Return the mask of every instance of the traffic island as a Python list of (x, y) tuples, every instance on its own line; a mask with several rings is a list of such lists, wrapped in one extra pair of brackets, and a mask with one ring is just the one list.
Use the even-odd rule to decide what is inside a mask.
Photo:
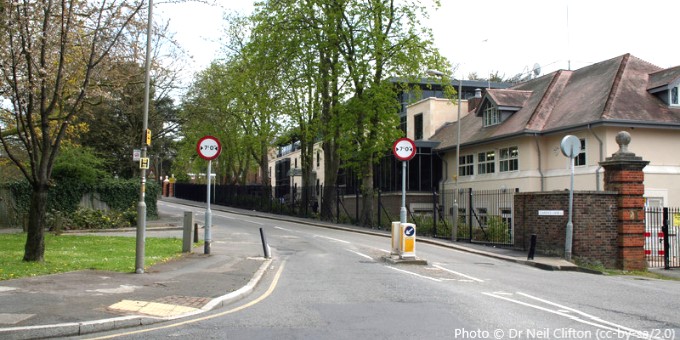
[(416, 256), (416, 224), (410, 223), (392, 222), (392, 239), (391, 243), (392, 247), (391, 254), (383, 256), (384, 262), (395, 264), (408, 264), (427, 265), (427, 261)]
[(383, 261), (390, 264), (394, 264), (396, 265), (403, 264), (426, 265), (428, 264), (427, 260), (415, 257), (401, 257), (397, 255), (384, 255), (386, 256), (382, 256)]

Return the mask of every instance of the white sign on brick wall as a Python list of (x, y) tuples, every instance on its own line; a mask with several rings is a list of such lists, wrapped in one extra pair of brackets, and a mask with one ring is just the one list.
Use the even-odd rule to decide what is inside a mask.
[(562, 210), (539, 210), (538, 213), (539, 216), (562, 216), (564, 215), (564, 211)]

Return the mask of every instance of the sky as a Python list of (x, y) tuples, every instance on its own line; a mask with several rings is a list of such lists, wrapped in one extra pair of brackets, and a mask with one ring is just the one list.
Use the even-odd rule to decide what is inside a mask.
[[(576, 69), (628, 53), (663, 68), (680, 65), (680, 20), (680, 0), (625, 1), (619, 0), (441, 0), (442, 5), (437, 11), (432, 10), (430, 19), (423, 22), (433, 30), (436, 48), (456, 67), (455, 76), (465, 79), (472, 71), (483, 77), (490, 73), (497, 73), (506, 79), (521, 73), (526, 76), (537, 66), (543, 75), (560, 69)], [(154, 6), (154, 16), (170, 20), (170, 30), (175, 32), (177, 41), (194, 57), (189, 63), (190, 70), (198, 71), (207, 67), (212, 60), (220, 58), (218, 38), (222, 33), (222, 17), (224, 12), (232, 10), (249, 14), (253, 8), (251, 0), (215, 0), (221, 7), (194, 2), (180, 4), (160, 3)], [(430, 0), (421, 0), (421, 4), (428, 4)], [(439, 70), (450, 73), (454, 70)]]

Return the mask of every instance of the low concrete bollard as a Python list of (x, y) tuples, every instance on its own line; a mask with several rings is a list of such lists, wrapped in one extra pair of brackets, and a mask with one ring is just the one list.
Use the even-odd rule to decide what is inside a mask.
[(183, 235), (183, 243), (182, 252), (186, 253), (187, 252), (191, 252), (191, 230), (193, 222), (193, 213), (190, 211), (186, 211), (184, 212)]

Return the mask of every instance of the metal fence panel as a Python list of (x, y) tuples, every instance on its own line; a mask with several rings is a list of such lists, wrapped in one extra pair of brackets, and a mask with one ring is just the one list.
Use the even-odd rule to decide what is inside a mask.
[(442, 212), (447, 219), (453, 221), (455, 202), (458, 202), (458, 228), (457, 239), (478, 243), (506, 245), (512, 245), (514, 241), (514, 223), (513, 219), (514, 209), (514, 195), (519, 189), (487, 190), (478, 190), (474, 191), (470, 188), (447, 191), (442, 194), (442, 204), (444, 208)]
[[(457, 239), (472, 242), (499, 245), (512, 245), (514, 240), (513, 207), (514, 194), (519, 189), (503, 190), (482, 190), (460, 189), (456, 192), (451, 190), (438, 194), (434, 191), (430, 203), (423, 202), (417, 203), (406, 202), (408, 206), (417, 205), (426, 210), (408, 213), (408, 219), (419, 225), (419, 235), (445, 238), (450, 239), (453, 222), (453, 201), (458, 202), (458, 228)], [(334, 221), (341, 222), (358, 223), (359, 199), (358, 192), (351, 202), (352, 206), (347, 206), (345, 188), (325, 188), (321, 186), (305, 188), (291, 187), (284, 193), (276, 187), (254, 186), (230, 186), (218, 185), (211, 191), (213, 204), (304, 217), (318, 218), (324, 192), (330, 190), (335, 194), (331, 209)], [(186, 199), (205, 202), (207, 192), (204, 185), (177, 183), (175, 190), (176, 197)], [(389, 225), (391, 218), (397, 218), (397, 214), (391, 216), (383, 204), (380, 192), (376, 191), (377, 205), (375, 220), (377, 227), (382, 228), (381, 223)]]
[(680, 267), (680, 208), (645, 207), (645, 246), (644, 246), (648, 267), (653, 268), (676, 268)]

